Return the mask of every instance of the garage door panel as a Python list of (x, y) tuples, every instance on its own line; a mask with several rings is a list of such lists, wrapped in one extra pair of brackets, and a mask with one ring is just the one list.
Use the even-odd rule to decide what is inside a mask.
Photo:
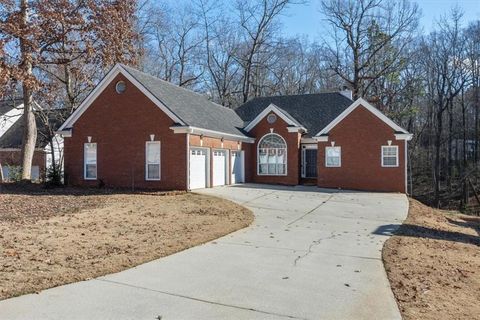
[(226, 156), (227, 152), (224, 150), (214, 150), (213, 153), (213, 186), (218, 186), (225, 185), (226, 183), (227, 169), (227, 165)]
[(206, 149), (193, 149), (193, 147), (190, 151), (190, 169), (189, 173), (190, 189), (194, 189), (205, 188), (207, 187), (207, 175), (208, 169), (207, 171), (208, 158)]
[(239, 183), (243, 183), (244, 181), (243, 160), (243, 156), (241, 151), (232, 151), (231, 156), (231, 183), (234, 184)]

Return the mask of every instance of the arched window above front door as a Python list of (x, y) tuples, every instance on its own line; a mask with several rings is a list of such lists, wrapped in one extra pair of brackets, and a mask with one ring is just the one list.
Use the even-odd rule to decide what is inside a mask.
[(277, 134), (272, 133), (264, 136), (260, 141), (258, 145), (257, 170), (259, 175), (287, 175), (287, 146), (285, 140), (281, 136)]

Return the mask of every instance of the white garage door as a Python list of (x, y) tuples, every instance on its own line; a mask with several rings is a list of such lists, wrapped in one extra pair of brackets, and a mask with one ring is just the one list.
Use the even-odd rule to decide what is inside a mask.
[(190, 171), (189, 173), (190, 189), (207, 188), (207, 149), (190, 149)]
[(218, 186), (225, 185), (226, 183), (227, 166), (226, 163), (226, 151), (224, 150), (217, 150), (213, 151), (213, 186)]
[(243, 159), (243, 155), (241, 151), (232, 151), (231, 156), (231, 183), (233, 184), (240, 183), (244, 182)]

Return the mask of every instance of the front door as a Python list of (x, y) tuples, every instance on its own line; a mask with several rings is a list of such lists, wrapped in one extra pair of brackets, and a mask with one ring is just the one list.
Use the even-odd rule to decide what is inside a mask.
[(305, 149), (304, 152), (304, 163), (303, 163), (305, 170), (305, 177), (308, 178), (316, 178), (317, 176), (317, 149)]

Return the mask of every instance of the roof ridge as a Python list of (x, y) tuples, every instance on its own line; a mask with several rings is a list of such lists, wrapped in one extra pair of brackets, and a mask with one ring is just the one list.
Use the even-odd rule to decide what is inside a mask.
[(320, 95), (327, 94), (338, 94), (343, 96), (340, 92), (336, 91), (327, 91), (323, 92), (314, 93), (298, 94), (292, 94), (278, 95), (262, 96), (258, 97), (254, 97), (249, 101), (256, 99), (263, 99), (281, 97), (287, 97), (306, 96)]

